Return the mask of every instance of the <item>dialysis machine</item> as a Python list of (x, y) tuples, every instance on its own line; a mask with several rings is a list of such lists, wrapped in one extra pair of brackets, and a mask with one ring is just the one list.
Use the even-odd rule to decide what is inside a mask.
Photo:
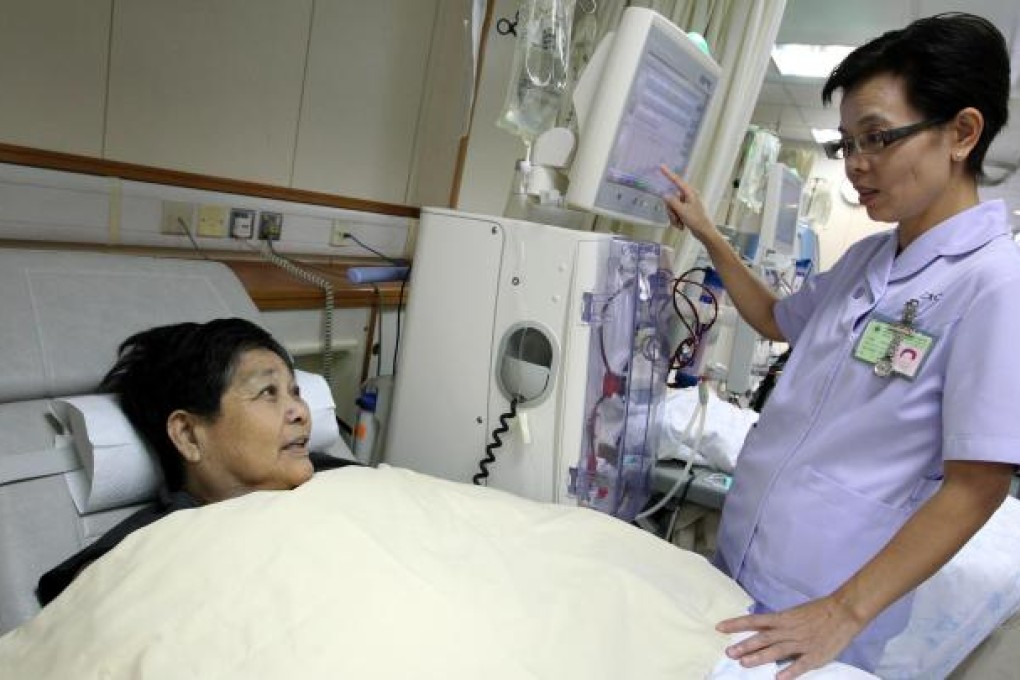
[[(514, 220), (428, 209), (423, 211), (411, 283), (411, 294), (401, 347), (385, 462), (468, 483), (477, 475), (489, 485), (535, 499), (567, 502), (580, 491), (588, 491), (591, 505), (626, 509), (641, 502), (639, 485), (616, 486), (614, 476), (641, 479), (654, 461), (654, 442), (645, 440), (658, 429), (654, 400), (664, 394), (667, 354), (663, 316), (668, 307), (668, 256), (663, 246)], [(574, 476), (583, 450), (600, 454), (587, 457), (580, 481)]]
[[(427, 208), (422, 210), (383, 462), (450, 479), (485, 484), (537, 500), (577, 503), (631, 519), (645, 503), (655, 458), (670, 350), (668, 344), (672, 296), (671, 252), (661, 245), (514, 219)], [(572, 207), (645, 224), (668, 225), (660, 195), (667, 187), (658, 170), (661, 162), (685, 172), (720, 72), (719, 67), (674, 25), (648, 9), (628, 8), (615, 35), (601, 45), (576, 91), (587, 91), (587, 105), (576, 97), (582, 140), (572, 166), (567, 200)]]

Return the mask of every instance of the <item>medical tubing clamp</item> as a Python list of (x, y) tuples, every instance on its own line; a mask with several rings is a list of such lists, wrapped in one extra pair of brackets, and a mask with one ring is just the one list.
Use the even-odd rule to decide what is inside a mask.
[(485, 446), (486, 453), (485, 457), (479, 463), (480, 472), (476, 473), (472, 478), (473, 485), (483, 485), (483, 481), (489, 477), (488, 466), (496, 461), (494, 450), (503, 445), (500, 435), (509, 432), (509, 420), (515, 418), (517, 414), (517, 406), (519, 402), (518, 398), (514, 397), (510, 402), (510, 411), (499, 415), (500, 426), (495, 429), (492, 433), (493, 442)]

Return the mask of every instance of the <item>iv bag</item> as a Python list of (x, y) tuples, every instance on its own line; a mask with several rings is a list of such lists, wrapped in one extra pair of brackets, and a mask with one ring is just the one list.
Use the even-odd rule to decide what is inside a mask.
[(525, 0), (520, 7), (516, 48), (505, 103), (497, 125), (521, 137), (529, 147), (537, 136), (556, 125), (568, 79), (570, 35), (574, 0)]
[(767, 181), (767, 169), (777, 161), (781, 145), (779, 138), (774, 133), (751, 126), (745, 138), (746, 152), (742, 161), (743, 165), (736, 192), (735, 199), (754, 213), (760, 213), (762, 209)]

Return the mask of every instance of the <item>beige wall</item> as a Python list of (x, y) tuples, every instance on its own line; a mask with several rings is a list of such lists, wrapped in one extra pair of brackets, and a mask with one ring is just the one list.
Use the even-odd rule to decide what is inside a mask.
[[(459, 130), (420, 128), (427, 69), (468, 56), (467, 33), (451, 31), (466, 3), (449, 0), (286, 0), (0, 0), (0, 142), (210, 175), (320, 191), (392, 203), (420, 197), (413, 184), (419, 164), (429, 169), (429, 182), (445, 184), (447, 195), (452, 181), (454, 156), (429, 150), (456, 147)], [(461, 98), (433, 101), (429, 121), (459, 116)], [(442, 138), (430, 148), (415, 143), (422, 134)]]

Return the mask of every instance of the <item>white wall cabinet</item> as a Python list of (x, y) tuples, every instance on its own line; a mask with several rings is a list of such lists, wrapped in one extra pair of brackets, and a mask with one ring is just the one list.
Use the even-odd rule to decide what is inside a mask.
[(133, 0), (114, 3), (105, 157), (109, 159), (190, 172), (289, 186), (299, 113), (312, 0), (175, 0)]
[(97, 157), (102, 155), (105, 98), (112, 0), (0, 0), (0, 141), (21, 145)]
[(405, 201), (436, 7), (436, 0), (374, 0), (370, 3), (347, 0), (316, 0), (311, 30), (294, 173), (295, 187), (399, 203)]
[[(461, 115), (462, 100), (450, 97), (450, 116), (443, 116), (444, 100), (430, 101), (429, 117), (421, 116), (430, 66), (449, 62), (449, 54), (464, 54), (459, 46), (435, 37), (449, 34), (449, 19), (438, 32), (437, 16), (451, 13), (436, 0), (111, 0), (0, 0), (0, 142), (220, 177), (250, 181), (392, 203), (405, 203), (420, 196), (415, 183), (421, 168), (430, 168), (430, 151), (417, 140), (438, 132), (444, 153), (458, 141), (448, 130), (422, 130), (421, 120), (444, 120)], [(444, 158), (441, 171), (452, 185), (452, 167)]]

